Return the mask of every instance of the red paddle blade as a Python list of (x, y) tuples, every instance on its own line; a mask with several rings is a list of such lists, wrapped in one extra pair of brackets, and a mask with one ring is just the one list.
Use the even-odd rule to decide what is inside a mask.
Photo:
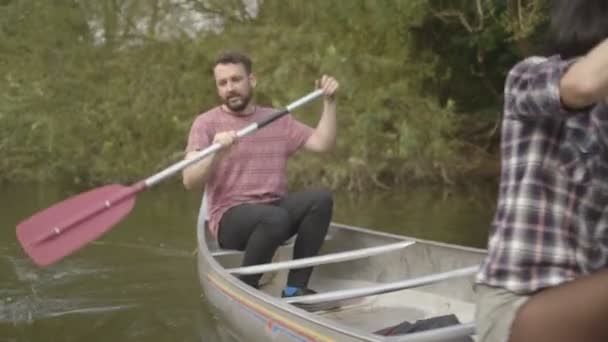
[(23, 221), (17, 225), (17, 237), (24, 250), (33, 260), (37, 265), (44, 266), (49, 265), (76, 251), (89, 242), (94, 240), (110, 229), (131, 211), (135, 203), (135, 193), (143, 188), (138, 185), (131, 187), (115, 184), (102, 187), (71, 197), (40, 212)]

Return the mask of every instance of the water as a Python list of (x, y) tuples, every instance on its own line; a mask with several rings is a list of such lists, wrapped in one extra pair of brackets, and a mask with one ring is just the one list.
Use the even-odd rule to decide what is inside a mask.
[[(13, 185), (0, 187), (0, 307), (0, 342), (29, 341), (219, 341), (217, 323), (207, 307), (199, 287), (195, 254), (196, 244), (195, 223), (199, 200), (196, 194), (187, 193), (175, 184), (166, 184), (138, 195), (136, 207), (130, 215), (106, 235), (50, 268), (40, 268), (32, 264), (22, 251), (15, 238), (15, 226), (19, 221), (56, 202), (83, 191), (57, 186)], [(480, 188), (450, 190), (429, 188), (401, 189), (382, 194), (354, 197), (337, 192), (334, 221), (422, 238), (479, 247), (484, 247), (495, 196), (491, 185)]]

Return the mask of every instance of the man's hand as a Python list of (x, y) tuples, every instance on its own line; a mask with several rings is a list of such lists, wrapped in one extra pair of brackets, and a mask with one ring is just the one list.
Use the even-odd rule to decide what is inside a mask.
[(327, 75), (323, 75), (320, 80), (315, 81), (317, 89), (321, 89), (324, 96), (323, 109), (320, 119), (312, 135), (308, 138), (303, 146), (306, 150), (316, 152), (327, 152), (335, 145), (337, 125), (336, 114), (336, 106), (335, 95), (339, 85), (337, 81), (332, 77)]
[(225, 156), (236, 144), (238, 139), (236, 131), (225, 131), (216, 133), (213, 139), (213, 143), (218, 143), (224, 147), (217, 152), (217, 156), (221, 158)]
[(325, 101), (333, 102), (335, 99), (335, 93), (339, 87), (339, 83), (332, 77), (327, 75), (323, 75), (320, 80), (316, 81), (317, 88), (322, 89), (325, 97)]

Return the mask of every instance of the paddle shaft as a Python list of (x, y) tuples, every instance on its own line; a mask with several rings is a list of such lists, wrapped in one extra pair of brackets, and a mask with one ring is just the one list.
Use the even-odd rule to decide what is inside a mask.
[[(189, 166), (215, 153), (221, 149), (222, 145), (218, 143), (214, 143), (189, 159), (183, 160), (148, 178), (144, 181), (145, 187), (149, 188), (157, 184), (176, 173)], [(323, 94), (322, 90), (319, 89), (290, 104), (283, 109), (272, 114), (258, 122), (249, 125), (237, 132), (237, 137), (241, 138), (252, 133), (301, 106), (317, 98)]]

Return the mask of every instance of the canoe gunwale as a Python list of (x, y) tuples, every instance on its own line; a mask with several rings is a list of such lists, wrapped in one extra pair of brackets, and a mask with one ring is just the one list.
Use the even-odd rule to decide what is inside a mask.
[(454, 244), (424, 239), (384, 232), (378, 231), (372, 231), (366, 228), (359, 227), (336, 222), (332, 222), (330, 226), (337, 228), (367, 234), (371, 236), (375, 236), (395, 239), (402, 240), (409, 240), (414, 241), (418, 243), (426, 244), (431, 246), (452, 248), (451, 249), (475, 253), (487, 254), (487, 250), (478, 248)]

